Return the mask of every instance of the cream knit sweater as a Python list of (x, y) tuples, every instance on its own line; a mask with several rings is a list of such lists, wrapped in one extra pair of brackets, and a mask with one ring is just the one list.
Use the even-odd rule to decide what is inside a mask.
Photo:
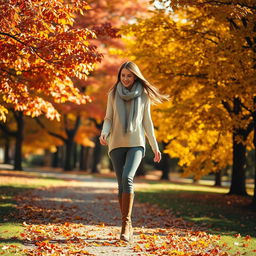
[[(139, 124), (137, 130), (130, 133), (124, 133), (121, 125), (116, 107), (114, 103), (114, 96), (112, 90), (108, 95), (107, 108), (101, 135), (106, 135), (108, 143), (108, 152), (116, 148), (123, 147), (133, 147), (142, 146), (144, 149), (144, 156), (145, 154), (145, 132), (148, 139), (150, 145), (153, 151), (158, 149), (158, 145), (154, 133), (154, 128), (151, 117), (150, 108), (150, 100), (148, 96), (144, 91), (141, 96), (141, 101), (142, 109), (140, 109), (139, 118)], [(130, 108), (130, 101), (126, 101), (125, 105), (128, 112)]]

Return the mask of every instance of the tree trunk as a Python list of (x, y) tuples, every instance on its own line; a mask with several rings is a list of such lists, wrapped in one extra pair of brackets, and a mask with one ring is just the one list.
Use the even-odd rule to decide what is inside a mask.
[[(253, 112), (253, 125), (254, 135), (253, 139), (254, 149), (254, 191), (253, 195), (252, 204), (253, 208), (255, 208), (256, 210), (256, 110), (254, 111)], [(253, 99), (254, 103), (254, 110), (256, 107), (256, 97), (255, 95)]]
[(79, 162), (79, 170), (84, 170), (85, 168), (85, 163), (84, 158), (85, 152), (85, 148), (82, 144), (80, 147)]
[(201, 179), (198, 179), (194, 177), (193, 176), (192, 183), (195, 184), (199, 184), (199, 180)]
[(223, 186), (222, 185), (221, 182), (221, 178), (222, 172), (221, 170), (215, 173), (215, 182), (214, 186), (219, 187)]
[(51, 157), (52, 155), (49, 149), (45, 149), (44, 152), (44, 158), (43, 165), (48, 167), (51, 166)]
[(237, 135), (241, 135), (241, 134), (238, 129), (233, 132), (233, 163), (232, 172), (231, 185), (230, 189), (229, 194), (240, 195), (247, 195), (245, 181), (245, 174), (246, 154), (245, 156), (246, 150), (246, 146), (245, 146), (241, 143), (237, 143), (235, 139)]
[(65, 114), (63, 116), (65, 126), (66, 138), (61, 135), (48, 130), (46, 127), (38, 118), (36, 119), (39, 125), (44, 129), (52, 136), (56, 137), (64, 142), (65, 151), (64, 158), (64, 162), (63, 159), (63, 153), (61, 150), (61, 166), (63, 166), (64, 171), (68, 171), (73, 169), (74, 165), (74, 163), (72, 159), (74, 159), (73, 151), (74, 139), (75, 136), (78, 129), (80, 125), (81, 117), (80, 115), (76, 116), (75, 124), (74, 125), (73, 129), (69, 129), (68, 126), (68, 116), (69, 115)]
[(86, 157), (85, 155), (86, 163), (85, 161), (86, 166), (86, 170), (90, 171), (91, 173), (92, 169), (93, 161), (94, 148), (92, 147), (86, 147)]
[(4, 151), (4, 164), (10, 164), (10, 140), (8, 138), (5, 140)]
[(65, 149), (66, 151), (65, 142), (64, 145), (60, 146), (59, 161), (59, 166), (63, 168), (64, 170), (65, 158)]
[(60, 153), (60, 146), (56, 146), (56, 153), (55, 151), (52, 155), (52, 167), (55, 168), (59, 167), (60, 165), (59, 161), (60, 155), (59, 157)]
[(75, 141), (73, 144), (73, 168), (76, 169), (77, 165), (77, 144)]
[(73, 143), (74, 145), (73, 139), (70, 139), (70, 138), (65, 141), (65, 158), (64, 167), (64, 171), (71, 171), (73, 168), (72, 159), (73, 153), (72, 155), (73, 149)]
[(21, 112), (17, 112), (15, 117), (17, 122), (17, 126), (16, 139), (15, 149), (14, 162), (14, 170), (22, 170), (22, 145), (24, 137), (24, 120), (23, 113)]
[[(238, 136), (243, 138), (245, 140), (248, 135), (247, 133), (246, 135), (246, 129), (239, 128), (235, 128), (234, 127), (232, 136), (233, 150), (233, 161), (232, 172), (231, 185), (230, 189), (229, 194), (242, 195), (247, 195), (245, 181), (245, 177), (246, 151), (246, 147), (241, 143), (239, 143), (235, 140)], [(233, 108), (233, 113), (237, 116), (241, 113), (242, 109), (241, 108), (241, 102), (240, 98), (236, 97), (233, 100), (234, 107)]]
[(100, 163), (101, 155), (101, 145), (98, 137), (97, 135), (94, 139), (95, 147), (94, 147), (92, 163), (92, 173), (99, 173), (100, 171), (98, 167), (99, 163)]
[(162, 165), (161, 163), (162, 169), (161, 167), (162, 173), (161, 180), (169, 180), (170, 164), (170, 156), (167, 154), (163, 153), (162, 156), (162, 161), (161, 159)]
[(87, 171), (89, 168), (89, 159), (90, 147), (81, 146), (80, 157), (80, 170), (82, 170)]
[[(255, 208), (256, 210), (256, 164), (255, 164), (255, 168), (254, 179), (254, 191), (253, 195), (252, 204), (253, 208)], [(256, 125), (255, 123), (254, 130), (254, 148), (255, 146), (254, 155), (255, 163), (256, 163)]]

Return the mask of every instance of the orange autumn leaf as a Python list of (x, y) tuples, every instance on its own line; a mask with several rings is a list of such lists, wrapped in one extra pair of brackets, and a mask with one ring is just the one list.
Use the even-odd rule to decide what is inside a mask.
[(135, 252), (139, 252), (143, 250), (142, 249), (137, 243), (133, 248)]
[(103, 55), (97, 51), (97, 47), (92, 43), (92, 39), (96, 40), (97, 34), (103, 33), (107, 36), (115, 36), (115, 33), (111, 26), (107, 29), (98, 27), (97, 32), (92, 30), (88, 26), (80, 28), (74, 27), (74, 20), (75, 14), (82, 13), (86, 14), (89, 7), (85, 1), (81, 0), (71, 1), (52, 0), (40, 1), (33, 0), (29, 1), (22, 1), (11, 0), (9, 1), (3, 1), (0, 6), (1, 17), (0, 21), (1, 31), (0, 45), (1, 49), (0, 55), (1, 59), (1, 88), (2, 96), (0, 104), (0, 120), (5, 121), (5, 116), (7, 112), (7, 107), (11, 107), (18, 111), (22, 111), (27, 115), (34, 117), (44, 114), (49, 119), (59, 119), (59, 114), (55, 107), (55, 103), (62, 103), (68, 101), (77, 104), (84, 104), (90, 101), (90, 98), (78, 89), (72, 82), (71, 77), (85, 80), (94, 68), (95, 64), (101, 61)]

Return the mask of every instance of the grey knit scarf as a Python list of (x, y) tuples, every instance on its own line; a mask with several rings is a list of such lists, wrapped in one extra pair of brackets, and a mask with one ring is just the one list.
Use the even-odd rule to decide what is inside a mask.
[[(135, 131), (137, 128), (141, 107), (141, 97), (140, 97), (143, 91), (143, 87), (140, 82), (136, 81), (135, 82), (130, 90), (128, 89), (120, 82), (117, 85), (117, 87), (115, 99), (116, 103), (116, 107), (119, 117), (121, 123), (124, 131), (124, 133), (129, 133)], [(126, 110), (125, 101), (131, 101), (131, 104), (129, 113), (125, 113), (127, 112)]]

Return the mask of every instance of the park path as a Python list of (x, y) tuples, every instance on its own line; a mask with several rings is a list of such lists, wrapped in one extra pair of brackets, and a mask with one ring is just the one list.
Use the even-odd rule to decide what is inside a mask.
[[(25, 252), (29, 255), (108, 255), (114, 256), (137, 255), (225, 255), (218, 244), (218, 237), (210, 235), (201, 228), (196, 227), (180, 218), (175, 217), (170, 210), (164, 210), (152, 205), (141, 203), (135, 200), (133, 212), (134, 240), (132, 243), (126, 243), (119, 240), (120, 224), (120, 214), (118, 205), (116, 184), (115, 180), (111, 179), (96, 178), (91, 176), (84, 176), (64, 174), (47, 173), (48, 178), (50, 175), (66, 180), (64, 186), (52, 187), (44, 187), (23, 193), (17, 197), (19, 204), (20, 216), (23, 220), (25, 231), (21, 234), (24, 238)], [(135, 188), (146, 186), (145, 182), (140, 184), (136, 184)]]

